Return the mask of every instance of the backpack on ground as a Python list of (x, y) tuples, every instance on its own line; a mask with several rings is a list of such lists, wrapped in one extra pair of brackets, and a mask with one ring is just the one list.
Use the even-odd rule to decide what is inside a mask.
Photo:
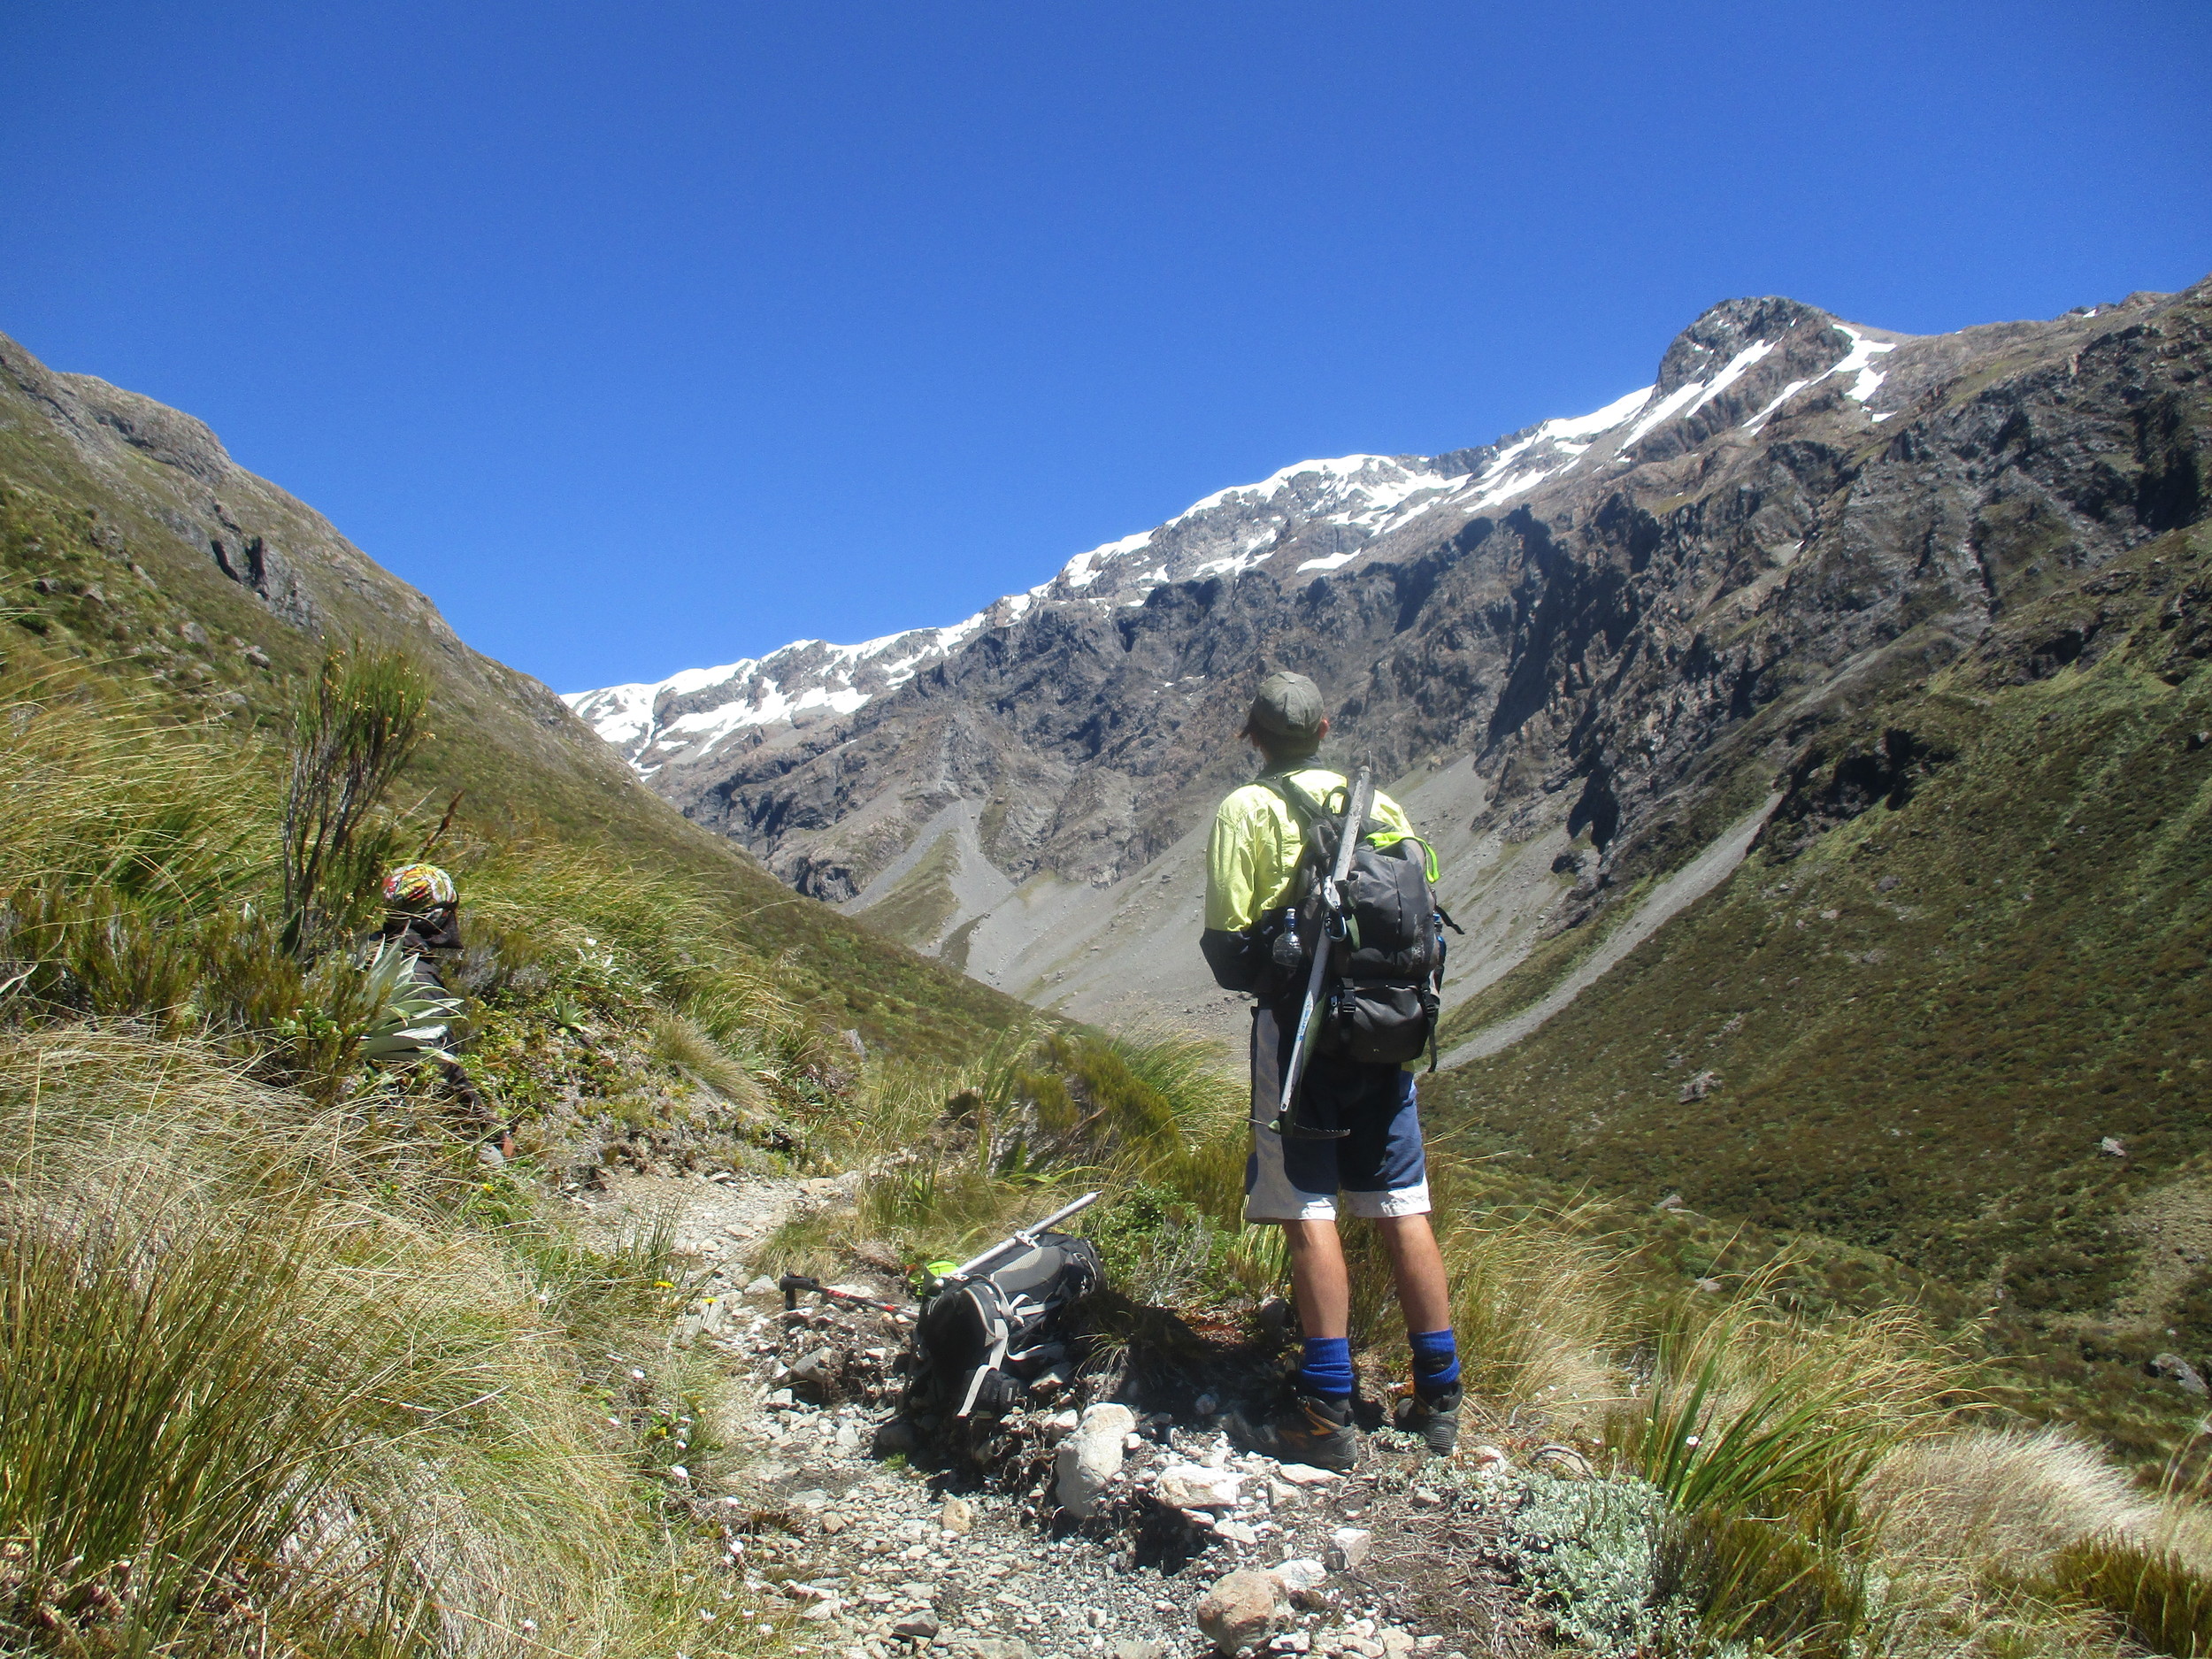
[(989, 1259), (987, 1265), (945, 1278), (920, 1311), (912, 1340), (912, 1367), (906, 1393), (910, 1415), (995, 1417), (1027, 1401), (1029, 1385), (1071, 1359), (1071, 1336), (1064, 1317), (1070, 1308), (1103, 1281), (1102, 1265), (1094, 1245), (1079, 1235), (1039, 1230), (1012, 1241), (1018, 1247)]
[[(1356, 845), (1341, 893), (1345, 911), (1343, 937), (1331, 941), (1328, 1000), (1315, 1034), (1315, 1051), (1368, 1064), (1403, 1064), (1430, 1051), (1432, 1071), (1446, 951), (1443, 926), (1457, 929), (1438, 902), (1429, 872), (1429, 849), (1418, 837), (1407, 836), (1384, 848), (1372, 843), (1371, 819)], [(1303, 843), (1294, 889), (1297, 937), (1305, 941), (1302, 956), (1324, 935), (1321, 879), (1333, 868), (1349, 802), (1340, 797), (1334, 813), (1285, 773), (1259, 780), (1279, 795), (1299, 823)], [(1302, 982), (1302, 968), (1291, 982)]]

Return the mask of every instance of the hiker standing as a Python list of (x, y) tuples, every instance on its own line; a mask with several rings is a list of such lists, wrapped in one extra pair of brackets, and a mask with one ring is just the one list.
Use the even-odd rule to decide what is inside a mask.
[[(1318, 687), (1304, 675), (1276, 672), (1262, 681), (1242, 732), (1263, 757), (1259, 780), (1231, 793), (1218, 807), (1209, 842), (1203, 951), (1220, 985), (1255, 995), (1250, 1046), (1254, 1143), (1246, 1172), (1246, 1222), (1283, 1227), (1304, 1341), (1292, 1398), (1267, 1421), (1241, 1425), (1256, 1449), (1281, 1459), (1344, 1471), (1355, 1462), (1348, 1267), (1335, 1223), (1340, 1203), (1376, 1225), (1388, 1253), (1413, 1355), (1413, 1379), (1396, 1403), (1393, 1419), (1441, 1456), (1455, 1444), (1461, 1390), (1445, 1270), (1432, 1231), (1414, 1077), (1400, 1062), (1377, 1063), (1332, 1051), (1327, 1031), (1308, 1059), (1286, 1135), (1277, 1129), (1281, 1078), (1289, 1062), (1318, 925), (1298, 915), (1309, 825), (1347, 810), (1348, 780), (1312, 761), (1329, 728)], [(1432, 857), (1395, 802), (1376, 794), (1363, 843), (1423, 860), (1432, 880)], [(1415, 1042), (1433, 1030), (1433, 986), (1420, 997), (1428, 1024)], [(1319, 1125), (1329, 1138), (1297, 1133), (1302, 1125)]]

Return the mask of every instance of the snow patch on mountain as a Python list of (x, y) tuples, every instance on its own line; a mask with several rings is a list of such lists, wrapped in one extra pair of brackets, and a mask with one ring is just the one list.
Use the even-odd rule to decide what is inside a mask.
[[(1776, 348), (1762, 339), (1739, 350), (1718, 372), (1655, 400), (1656, 387), (1645, 386), (1585, 415), (1548, 419), (1453, 464), (1426, 457), (1364, 454), (1299, 461), (1256, 482), (1217, 490), (1158, 526), (1077, 553), (1049, 580), (946, 627), (917, 629), (849, 646), (801, 640), (759, 658), (681, 672), (662, 681), (566, 694), (563, 700), (647, 776), (673, 759), (695, 760), (740, 734), (849, 715), (956, 652), (985, 629), (1015, 624), (1041, 602), (1138, 605), (1153, 588), (1168, 582), (1233, 579), (1292, 549), (1310, 554), (1291, 566), (1294, 574), (1337, 572), (1434, 511), (1482, 511), (1522, 496), (1581, 464), (1600, 438), (1627, 430), (1602, 457), (1615, 461), (1667, 421), (1693, 415), (1734, 384)], [(1823, 375), (1855, 375), (1850, 395), (1863, 403), (1881, 382), (1872, 360), (1893, 346), (1839, 325), (1851, 349)], [(1814, 380), (1793, 384), (1753, 420), (1755, 426)]]
[[(1851, 342), (1847, 353), (1819, 375), (1792, 380), (1743, 426), (1746, 431), (1755, 434), (1782, 407), (1803, 391), (1832, 377), (1852, 376), (1855, 381), (1845, 396), (1863, 405), (1878, 388), (1886, 374), (1871, 366), (1875, 357), (1896, 349), (1896, 342), (1878, 342), (1839, 322), (1831, 325)], [(1877, 421), (1887, 417), (1876, 415)]]

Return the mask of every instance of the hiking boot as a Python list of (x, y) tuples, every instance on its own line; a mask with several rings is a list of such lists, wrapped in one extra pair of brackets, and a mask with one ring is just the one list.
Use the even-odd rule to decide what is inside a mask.
[(1394, 1407), (1393, 1425), (1401, 1432), (1419, 1436), (1433, 1456), (1448, 1456), (1455, 1447), (1458, 1431), (1458, 1412), (1463, 1398), (1463, 1388), (1456, 1383), (1436, 1394), (1425, 1396), (1416, 1388), (1408, 1387)]
[(1286, 1405), (1264, 1421), (1251, 1423), (1240, 1413), (1232, 1416), (1229, 1425), (1233, 1438), (1244, 1441), (1252, 1450), (1282, 1463), (1296, 1463), (1340, 1472), (1348, 1472), (1356, 1462), (1357, 1446), (1349, 1399), (1336, 1401), (1302, 1392), (1293, 1394)]

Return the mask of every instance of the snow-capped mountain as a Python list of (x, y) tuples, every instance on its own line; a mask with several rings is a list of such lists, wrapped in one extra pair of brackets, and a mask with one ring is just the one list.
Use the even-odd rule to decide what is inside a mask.
[(664, 680), (565, 695), (571, 706), (647, 777), (672, 757), (695, 763), (740, 733), (849, 714), (956, 651), (983, 629), (1016, 623), (1040, 600), (1109, 607), (1138, 603), (1161, 584), (1225, 577), (1271, 564), (1293, 574), (1340, 570), (1379, 541), (1437, 511), (1489, 507), (1521, 495), (1586, 453), (1595, 438), (1632, 419), (1653, 397), (1647, 387), (1589, 416), (1546, 422), (1486, 449), (1441, 458), (1361, 455), (1296, 463), (1256, 483), (1217, 490), (1158, 527), (1078, 553), (1050, 580), (949, 626), (912, 630), (851, 646), (799, 641), (756, 659), (679, 672)]
[(1445, 854), (1444, 897), (1471, 932), (1455, 949), (1448, 1002), (1479, 991), (1554, 931), (1601, 905), (1613, 879), (1727, 871), (1752, 833), (1720, 816), (1759, 801), (1830, 695), (1845, 706), (1886, 673), (1922, 672), (1993, 626), (2016, 541), (2024, 569), (2097, 562), (2145, 532), (2116, 510), (2110, 457), (2141, 447), (2128, 387), (2156, 376), (2131, 319), (2161, 301), (2142, 296), (2116, 310), (1918, 338), (1862, 326), (1784, 298), (1733, 300), (1710, 309), (1669, 344), (1649, 384), (1598, 408), (1439, 457), (1360, 455), (1302, 463), (1206, 497), (1166, 523), (1068, 558), (1049, 578), (960, 622), (845, 647), (805, 641), (752, 660), (567, 699), (676, 806), (746, 847), (783, 880), (1017, 995), (1082, 1017), (1134, 1022), (1226, 1018), (1194, 951), (1205, 827), (1216, 801), (1252, 764), (1234, 736), (1256, 677), (1275, 666), (1311, 673), (1333, 705), (1339, 755), (1371, 762)]
[[(1112, 606), (1136, 604), (1160, 585), (1232, 577), (1264, 565), (1290, 577), (1337, 570), (1438, 517), (1488, 511), (1520, 498), (1570, 470), (1621, 466), (1662, 428), (1693, 419), (1776, 349), (1778, 340), (1758, 339), (1703, 377), (1642, 387), (1586, 415), (1550, 419), (1481, 448), (1434, 458), (1361, 455), (1294, 463), (1259, 482), (1217, 490), (1160, 526), (1076, 554), (1050, 580), (949, 626), (915, 629), (850, 646), (800, 640), (758, 658), (677, 672), (665, 680), (565, 695), (565, 701), (649, 779), (670, 760), (700, 763), (732, 738), (847, 716), (953, 654), (984, 630), (1015, 624), (1040, 600)], [(1836, 324), (1832, 362), (1789, 382), (1747, 423), (1755, 432), (1793, 399), (1832, 377), (1848, 377), (1851, 398), (1865, 403), (1883, 378), (1873, 365), (1895, 339)]]

